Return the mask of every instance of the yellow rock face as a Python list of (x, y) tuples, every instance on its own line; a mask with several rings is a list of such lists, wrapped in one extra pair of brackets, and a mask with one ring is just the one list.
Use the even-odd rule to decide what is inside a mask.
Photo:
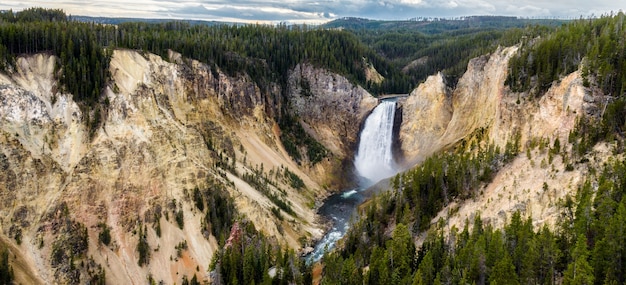
[[(412, 92), (405, 101), (401, 101), (402, 117), (399, 137), (407, 168), (415, 165), (432, 153), (446, 148), (465, 138), (477, 129), (484, 128), (487, 141), (495, 143), (501, 149), (519, 133), (522, 152), (512, 163), (499, 171), (493, 180), (482, 189), (476, 189), (477, 197), (464, 201), (453, 201), (432, 220), (433, 225), (442, 217), (448, 230), (453, 227), (462, 228), (467, 221), (471, 222), (479, 212), (484, 222), (499, 227), (505, 224), (512, 213), (519, 210), (523, 215), (532, 217), (537, 228), (545, 224), (554, 225), (559, 216), (558, 201), (568, 195), (573, 195), (587, 173), (586, 163), (569, 171), (564, 171), (564, 162), (560, 156), (548, 165), (549, 155), (545, 152), (532, 150), (529, 159), (523, 151), (531, 139), (548, 139), (551, 145), (558, 138), (562, 143), (567, 141), (568, 134), (575, 126), (576, 118), (584, 114), (587, 104), (584, 99), (590, 91), (583, 87), (580, 72), (569, 74), (554, 84), (541, 98), (529, 99), (527, 93), (512, 93), (504, 83), (507, 75), (508, 61), (517, 51), (517, 47), (499, 48), (495, 53), (471, 60), (467, 70), (453, 90), (447, 90), (440, 75), (432, 76)], [(594, 151), (589, 165), (597, 167), (610, 156), (607, 145), (600, 145)], [(564, 148), (563, 152), (572, 151)]]
[[(69, 94), (59, 93), (53, 73), (55, 58), (45, 54), (18, 59), (15, 72), (0, 75), (0, 194), (2, 206), (0, 210), (1, 244), (8, 245), (15, 257), (17, 282), (47, 284), (67, 281), (69, 277), (51, 261), (56, 242), (66, 235), (58, 226), (59, 216), (87, 229), (88, 249), (81, 253), (84, 261), (89, 256), (106, 270), (107, 281), (117, 284), (143, 282), (148, 274), (169, 284), (179, 282), (183, 275), (208, 278), (206, 271), (217, 247), (217, 239), (201, 228), (204, 214), (195, 208), (190, 192), (196, 187), (207, 187), (208, 181), (222, 185), (231, 195), (239, 212), (254, 222), (259, 230), (294, 248), (301, 248), (301, 239), (320, 238), (322, 233), (313, 208), (316, 198), (326, 192), (294, 163), (282, 148), (274, 120), (269, 116), (279, 105), (261, 92), (248, 76), (230, 77), (199, 62), (181, 59), (179, 54), (170, 51), (172, 60), (166, 61), (155, 55), (126, 50), (115, 50), (110, 65), (112, 81), (104, 92), (108, 105), (102, 115), (102, 124), (89, 139), (83, 120), (85, 116)], [(275, 206), (266, 195), (237, 176), (260, 169), (268, 177), (286, 168), (302, 178), (307, 189), (293, 190), (286, 180), (277, 178), (272, 190), (291, 203), (295, 217), (283, 212), (284, 221), (279, 221), (270, 209)], [(152, 250), (149, 265), (137, 265), (137, 231), (140, 220), (147, 228), (147, 240)], [(110, 226), (112, 243), (108, 247), (98, 243), (101, 222)], [(172, 214), (176, 209), (184, 212), (184, 229), (178, 228)], [(161, 236), (156, 235), (154, 214), (169, 212), (169, 220), (162, 214), (159, 220)], [(174, 247), (182, 241), (187, 241), (188, 249), (178, 258)], [(231, 170), (215, 167), (220, 160), (228, 162)], [(21, 244), (14, 238), (19, 231)], [(275, 85), (271, 92), (281, 94)]]

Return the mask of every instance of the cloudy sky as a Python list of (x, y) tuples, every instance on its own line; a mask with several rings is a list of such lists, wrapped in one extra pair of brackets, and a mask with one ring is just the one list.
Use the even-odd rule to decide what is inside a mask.
[(577, 18), (581, 16), (600, 15), (626, 8), (626, 0), (463, 0), (319, 0), (315, 1), (297, 0), (186, 0), (179, 1), (169, 0), (138, 0), (128, 5), (129, 0), (56, 0), (52, 1), (4, 0), (0, 4), (0, 10), (12, 9), (19, 10), (29, 7), (60, 8), (73, 15), (155, 18), (255, 22), (274, 22), (278, 21), (301, 22), (323, 22), (340, 17), (359, 17), (375, 19), (407, 19), (417, 17), (451, 17), (477, 15), (500, 15), (530, 17), (540, 17)]

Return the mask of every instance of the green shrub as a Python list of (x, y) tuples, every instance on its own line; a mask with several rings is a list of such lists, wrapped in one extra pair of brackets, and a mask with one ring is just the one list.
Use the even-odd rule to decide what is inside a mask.
[(138, 238), (139, 238), (138, 243), (136, 249), (139, 255), (138, 261), (138, 265), (141, 266), (146, 265), (149, 263), (150, 253), (151, 250), (147, 240), (147, 228), (140, 223), (139, 225)]
[(99, 235), (98, 236), (99, 242), (107, 246), (109, 245), (111, 241), (110, 228), (104, 223), (99, 223), (98, 226), (100, 229)]
[(182, 208), (175, 213), (175, 219), (178, 226), (181, 230), (184, 228), (184, 213)]

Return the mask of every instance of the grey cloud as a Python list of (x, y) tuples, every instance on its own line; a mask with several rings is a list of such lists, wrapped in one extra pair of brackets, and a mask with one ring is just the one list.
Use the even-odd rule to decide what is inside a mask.
[(306, 11), (289, 8), (275, 7), (258, 7), (243, 5), (237, 5), (235, 2), (230, 5), (224, 5), (207, 8), (202, 5), (191, 6), (170, 11), (171, 14), (182, 18), (189, 17), (207, 19), (239, 19), (251, 21), (265, 21), (294, 20), (305, 20), (324, 19), (328, 11)]
[(473, 15), (503, 15), (533, 17), (573, 17), (604, 14), (621, 9), (621, 0), (599, 0), (593, 1), (573, 0), (409, 0), (322, 0), (315, 1), (295, 0), (187, 0), (183, 1), (165, 0), (140, 0), (129, 3), (125, 0), (94, 0), (86, 2), (77, 0), (45, 1), (26, 0), (20, 1), (7, 0), (0, 2), (0, 9), (21, 9), (34, 6), (50, 8), (60, 8), (71, 14), (78, 15), (132, 17), (171, 18), (187, 18), (211, 20), (274, 21), (324, 21), (331, 18), (348, 16), (378, 19), (406, 19), (416, 17), (449, 17)]

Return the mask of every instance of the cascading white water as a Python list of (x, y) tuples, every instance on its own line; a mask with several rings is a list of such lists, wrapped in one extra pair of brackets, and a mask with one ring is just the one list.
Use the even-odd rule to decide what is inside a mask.
[(397, 172), (392, 150), (393, 134), (393, 128), (396, 105), (395, 100), (384, 100), (379, 104), (367, 118), (363, 129), (361, 133), (358, 151), (355, 157), (354, 164), (358, 175), (367, 180), (363, 186), (369, 186), (385, 178), (395, 175)]
[(309, 263), (318, 261), (327, 250), (333, 249), (337, 241), (343, 237), (350, 227), (350, 220), (356, 209), (366, 198), (359, 192), (380, 180), (391, 176), (397, 173), (392, 151), (393, 133), (393, 128), (396, 104), (395, 100), (383, 100), (367, 118), (361, 134), (358, 151), (354, 163), (357, 173), (362, 179), (359, 188), (349, 190), (333, 195), (327, 199), (319, 210), (319, 213), (331, 219), (333, 223), (332, 227), (317, 244), (307, 259)]

